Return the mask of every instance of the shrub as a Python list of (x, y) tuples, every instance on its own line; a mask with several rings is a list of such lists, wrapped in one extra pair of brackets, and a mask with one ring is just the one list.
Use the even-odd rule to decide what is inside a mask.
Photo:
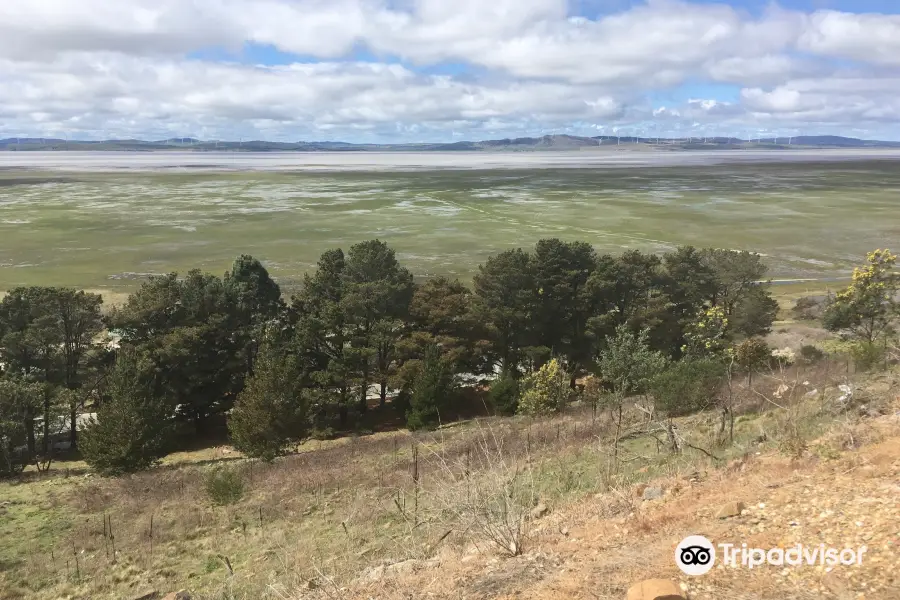
[(43, 395), (42, 386), (12, 379), (0, 379), (0, 478), (15, 476), (21, 473), (32, 458), (28, 450), (28, 433), (25, 425), (36, 413)]
[(300, 389), (300, 373), (293, 358), (282, 349), (266, 344), (260, 352), (255, 363), (255, 371), (238, 397), (228, 423), (229, 430), (234, 446), (246, 455), (269, 462), (286, 451), (290, 444), (303, 436), (306, 425), (306, 400)]
[(156, 464), (166, 452), (172, 431), (172, 408), (153, 392), (153, 372), (135, 351), (122, 351), (108, 381), (109, 397), (99, 409), (96, 418), (92, 419), (82, 434), (80, 446), (84, 459), (101, 475), (112, 476), (146, 469)]
[[(439, 480), (434, 499), (441, 509), (440, 514), (449, 519), (448, 529), (468, 532), (489, 543), (508, 556), (519, 556), (527, 546), (530, 530), (528, 520), (538, 501), (536, 483), (532, 469), (509, 456), (501, 440), (503, 436), (492, 429), (479, 428), (471, 446), (472, 456), (447, 458), (441, 462), (443, 476)], [(469, 459), (486, 468), (470, 471)]]
[(796, 356), (793, 350), (786, 346), (785, 348), (772, 350), (771, 357), (777, 362), (779, 366), (784, 367), (794, 364)]
[(449, 370), (443, 361), (438, 346), (431, 346), (426, 350), (421, 369), (415, 379), (410, 398), (410, 408), (407, 414), (407, 426), (413, 430), (434, 426), (440, 422), (440, 413), (448, 404), (452, 386), (452, 379)]
[(566, 373), (561, 369), (557, 360), (553, 359), (545, 364), (537, 371), (528, 375), (522, 382), (522, 393), (518, 408), (518, 413), (533, 416), (549, 415), (562, 409), (569, 395), (569, 379)]
[(799, 353), (802, 361), (807, 364), (813, 364), (820, 361), (825, 358), (826, 355), (824, 351), (813, 345), (806, 344), (801, 347)]
[(811, 296), (798, 298), (794, 306), (791, 310), (795, 319), (800, 320), (818, 320), (823, 316), (825, 301)]
[(729, 321), (721, 307), (710, 307), (697, 316), (695, 320), (687, 325), (685, 332), (685, 343), (682, 347), (682, 353), (686, 356), (695, 358), (717, 354), (725, 349)]
[(867, 254), (867, 265), (854, 269), (851, 284), (844, 290), (837, 293), (828, 303), (823, 318), (824, 327), (831, 331), (845, 331), (857, 340), (866, 342), (871, 345), (884, 335), (891, 332), (893, 323), (900, 312), (900, 304), (897, 299), (900, 288), (900, 275), (896, 271), (897, 256), (886, 250), (879, 249)]
[(237, 502), (243, 497), (244, 491), (244, 482), (242, 476), (237, 470), (224, 467), (219, 467), (209, 472), (205, 479), (205, 489), (208, 496), (213, 503), (221, 506), (233, 504)]
[(402, 388), (395, 396), (392, 400), (392, 406), (397, 413), (405, 418), (411, 407), (411, 392), (406, 388)]
[(885, 357), (885, 349), (882, 345), (865, 341), (859, 341), (849, 345), (849, 353), (857, 370), (864, 371), (872, 370), (883, 364)]
[(519, 406), (520, 396), (520, 388), (518, 380), (511, 375), (507, 374), (495, 379), (490, 386), (489, 397), (491, 405), (499, 414), (508, 415), (515, 414)]
[(751, 375), (759, 369), (766, 366), (772, 358), (772, 352), (769, 346), (760, 338), (753, 337), (746, 340), (733, 347), (733, 355), (736, 363), (745, 371)]
[(664, 369), (667, 363), (666, 357), (659, 352), (651, 349), (649, 343), (649, 329), (644, 329), (637, 333), (630, 331), (627, 326), (622, 325), (616, 328), (615, 335), (606, 337), (606, 348), (600, 360), (600, 370), (603, 380), (608, 383), (618, 400), (633, 394), (644, 393), (651, 378)]
[(673, 363), (670, 367), (652, 379), (650, 389), (657, 410), (669, 417), (681, 416), (709, 408), (715, 401), (725, 375), (725, 367), (721, 362), (713, 359), (688, 359)]

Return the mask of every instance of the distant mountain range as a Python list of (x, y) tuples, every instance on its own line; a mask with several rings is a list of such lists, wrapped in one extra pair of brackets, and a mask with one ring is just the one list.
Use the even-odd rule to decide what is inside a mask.
[(768, 138), (750, 140), (720, 137), (662, 138), (601, 136), (585, 137), (566, 135), (546, 135), (541, 137), (528, 137), (478, 141), (464, 141), (448, 143), (360, 144), (326, 141), (319, 142), (223, 141), (202, 140), (191, 138), (180, 138), (152, 141), (130, 139), (95, 141), (36, 138), (12, 138), (0, 139), (0, 151), (173, 151), (309, 152), (362, 151), (413, 151), (418, 152), (441, 151), (551, 151), (580, 150), (599, 146), (644, 144), (667, 150), (734, 149), (750, 147), (789, 149), (793, 147), (842, 148), (900, 148), (900, 142), (869, 140), (836, 136), (807, 136)]

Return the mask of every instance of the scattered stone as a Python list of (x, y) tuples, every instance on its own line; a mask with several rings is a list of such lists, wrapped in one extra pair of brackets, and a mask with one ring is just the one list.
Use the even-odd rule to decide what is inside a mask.
[(627, 596), (627, 600), (686, 600), (680, 587), (674, 581), (657, 579), (658, 580), (647, 580), (639, 583), (628, 589)]
[(161, 600), (192, 600), (191, 594), (185, 590), (180, 590), (178, 591), (169, 593)]
[(642, 498), (645, 501), (649, 501), (658, 499), (663, 497), (664, 491), (662, 487), (656, 486), (648, 487), (643, 491)]
[(722, 519), (739, 516), (745, 508), (744, 503), (737, 501), (732, 501), (721, 507), (716, 514), (716, 518)]
[(161, 595), (159, 591), (153, 590), (145, 590), (131, 597), (131, 600), (157, 600)]
[(549, 513), (549, 508), (542, 502), (535, 507), (531, 510), (530, 515), (533, 520), (537, 520), (545, 516)]

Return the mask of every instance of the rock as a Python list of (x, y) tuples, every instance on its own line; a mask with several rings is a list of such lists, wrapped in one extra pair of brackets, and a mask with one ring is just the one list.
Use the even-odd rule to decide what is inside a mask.
[(381, 580), (384, 575), (385, 571), (385, 565), (379, 565), (366, 568), (361, 575), (361, 579), (366, 582), (375, 582)]
[(145, 590), (131, 597), (130, 600), (157, 600), (161, 595), (158, 591), (154, 590)]
[(745, 507), (744, 503), (738, 501), (734, 501), (726, 504), (720, 508), (716, 514), (716, 518), (723, 519), (731, 517), (739, 516)]
[(423, 561), (415, 559), (406, 560), (391, 564), (386, 567), (385, 571), (392, 574), (402, 574), (414, 572), (422, 567)]
[(161, 600), (191, 600), (192, 596), (185, 590), (180, 590), (178, 591), (169, 593)]
[(656, 486), (648, 487), (644, 490), (642, 495), (642, 499), (646, 501), (655, 500), (663, 497), (664, 491), (662, 487)]
[(537, 520), (543, 517), (549, 513), (549, 508), (542, 502), (535, 507), (531, 510), (530, 515), (533, 520)]
[(441, 565), (439, 559), (420, 560), (416, 559), (409, 559), (392, 564), (372, 566), (365, 569), (360, 575), (360, 579), (365, 582), (376, 582), (381, 580), (387, 576), (394, 576), (408, 574), (427, 568), (435, 568)]
[(658, 580), (647, 580), (639, 583), (628, 589), (627, 596), (627, 600), (686, 600), (680, 587), (674, 581), (657, 579)]

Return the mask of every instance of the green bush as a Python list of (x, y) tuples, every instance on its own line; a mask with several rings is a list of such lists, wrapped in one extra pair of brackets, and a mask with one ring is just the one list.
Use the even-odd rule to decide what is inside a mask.
[(213, 503), (221, 506), (233, 504), (237, 502), (243, 497), (244, 491), (244, 483), (243, 478), (237, 470), (224, 467), (219, 467), (209, 472), (205, 479), (205, 489), (209, 498)]
[(392, 400), (392, 406), (397, 413), (405, 418), (411, 407), (411, 393), (409, 389), (403, 388), (396, 394)]
[(291, 445), (305, 434), (308, 402), (300, 387), (300, 374), (296, 362), (286, 349), (266, 343), (256, 359), (254, 374), (247, 379), (244, 389), (240, 392), (228, 422), (228, 426), (234, 446), (246, 455), (269, 462), (289, 449)]
[(491, 405), (497, 413), (504, 415), (511, 415), (515, 414), (519, 406), (520, 398), (520, 389), (519, 382), (512, 375), (503, 375), (492, 382), (489, 392), (489, 400)]
[(857, 370), (864, 371), (868, 371), (873, 370), (883, 365), (885, 357), (885, 348), (880, 344), (863, 341), (859, 341), (850, 345), (849, 349), (849, 353)]
[(792, 309), (793, 317), (799, 320), (817, 320), (821, 318), (824, 311), (825, 303), (823, 299), (810, 296), (806, 297), (802, 297), (796, 300), (795, 305)]
[(670, 417), (687, 415), (710, 407), (714, 403), (723, 382), (725, 374), (725, 367), (720, 361), (712, 359), (688, 359), (673, 363), (664, 371), (651, 380), (650, 390), (657, 410)]
[(435, 345), (426, 350), (421, 370), (416, 377), (412, 389), (410, 399), (410, 408), (407, 414), (407, 426), (412, 430), (420, 429), (435, 426), (440, 423), (442, 410), (448, 406), (452, 389), (452, 375), (442, 359), (440, 351)]
[(0, 379), (0, 478), (11, 477), (21, 473), (32, 457), (27, 450), (28, 433), (25, 424), (39, 409), (43, 395), (42, 386), (12, 379)]
[(807, 364), (813, 364), (818, 362), (825, 358), (825, 352), (813, 345), (806, 344), (801, 347), (799, 352), (802, 361)]
[(554, 359), (543, 365), (538, 371), (528, 375), (522, 382), (522, 393), (518, 408), (518, 413), (533, 416), (539, 416), (548, 415), (561, 410), (564, 406), (570, 392), (568, 375), (560, 368), (558, 360)]
[(108, 398), (99, 409), (96, 418), (91, 421), (82, 433), (79, 446), (85, 461), (101, 475), (114, 476), (149, 468), (157, 463), (166, 452), (172, 435), (172, 408), (161, 398), (153, 392), (153, 371), (151, 366), (140, 357), (136, 351), (123, 351), (109, 377)]

